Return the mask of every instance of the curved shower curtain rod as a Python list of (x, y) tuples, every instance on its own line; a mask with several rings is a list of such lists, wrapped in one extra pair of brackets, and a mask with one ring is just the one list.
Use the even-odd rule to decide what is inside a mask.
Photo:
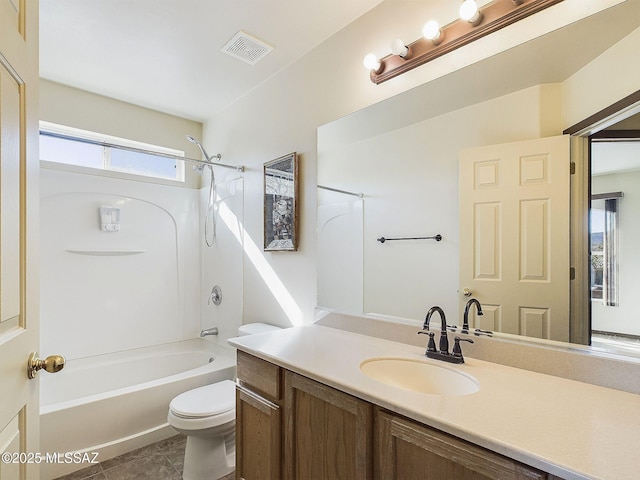
[[(233, 169), (240, 172), (244, 172), (245, 167), (242, 165), (238, 166), (204, 160), (196, 159), (188, 157), (184, 157), (167, 153), (152, 151), (134, 147), (124, 146), (102, 141), (87, 139), (80, 139), (84, 143), (106, 147), (130, 151), (138, 153), (146, 154), (168, 158), (187, 161), (206, 165), (219, 166), (224, 168)], [(69, 140), (78, 141), (78, 138), (73, 136), (57, 133), (41, 131), (40, 133), (47, 136)]]

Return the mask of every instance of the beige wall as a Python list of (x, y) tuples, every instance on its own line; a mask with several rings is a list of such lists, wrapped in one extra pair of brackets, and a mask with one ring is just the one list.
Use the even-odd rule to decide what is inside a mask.
[[(198, 159), (202, 157), (198, 148), (186, 140), (187, 133), (199, 139), (202, 134), (202, 123), (155, 111), (50, 81), (40, 79), (40, 120), (132, 140), (184, 151), (186, 156)], [(188, 165), (186, 169), (187, 186), (197, 186), (199, 181)]]
[[(616, 0), (568, 0), (502, 31), (381, 85), (372, 84), (362, 66), (362, 59), (369, 51), (383, 57), (388, 51), (390, 39), (399, 36), (409, 41), (416, 38), (425, 19), (441, 11), (453, 21), (455, 9), (449, 0), (436, 2), (405, 2), (385, 1), (296, 62), (255, 89), (205, 124), (205, 141), (224, 154), (227, 162), (246, 165), (244, 215), (245, 249), (252, 245), (253, 255), (245, 254), (243, 294), (243, 322), (264, 321), (285, 326), (312, 321), (313, 309), (316, 305), (316, 192), (317, 176), (316, 131), (319, 126), (443, 76), (523, 42), (620, 2)], [(296, 150), (300, 155), (300, 248), (296, 253), (278, 253), (262, 252), (263, 220), (262, 163)], [(283, 289), (276, 290), (269, 282), (270, 276), (276, 276)]]
[(563, 121), (565, 129), (581, 121), (621, 99), (637, 91), (640, 85), (640, 28), (636, 30), (587, 65), (564, 82), (562, 91), (563, 113)]

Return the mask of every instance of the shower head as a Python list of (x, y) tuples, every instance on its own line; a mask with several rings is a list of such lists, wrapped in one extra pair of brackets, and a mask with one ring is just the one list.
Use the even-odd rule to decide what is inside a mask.
[(210, 161), (210, 158), (206, 151), (200, 142), (192, 136), (188, 135), (186, 137), (188, 141), (198, 146), (204, 156), (206, 161)]

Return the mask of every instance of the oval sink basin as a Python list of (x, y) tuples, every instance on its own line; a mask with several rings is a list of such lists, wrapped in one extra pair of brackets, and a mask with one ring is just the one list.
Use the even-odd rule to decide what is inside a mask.
[(399, 358), (372, 358), (361, 363), (360, 368), (363, 373), (373, 379), (386, 385), (406, 390), (433, 395), (468, 395), (476, 392), (480, 389), (477, 381), (465, 373), (459, 372), (446, 367), (411, 359)]

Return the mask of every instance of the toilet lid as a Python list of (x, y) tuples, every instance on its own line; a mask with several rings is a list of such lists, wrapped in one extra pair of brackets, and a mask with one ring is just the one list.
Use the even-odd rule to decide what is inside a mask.
[(235, 408), (235, 383), (230, 380), (225, 380), (220, 382), (193, 389), (176, 396), (170, 403), (170, 410), (177, 416), (189, 418), (197, 418), (213, 416), (226, 412)]

